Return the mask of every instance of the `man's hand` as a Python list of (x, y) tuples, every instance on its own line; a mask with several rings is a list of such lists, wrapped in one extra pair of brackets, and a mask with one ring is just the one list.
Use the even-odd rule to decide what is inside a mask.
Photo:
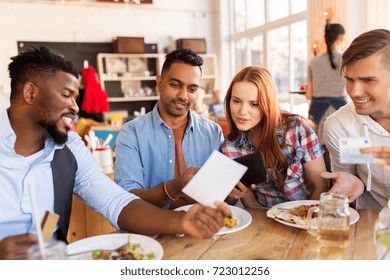
[(335, 193), (342, 194), (348, 197), (349, 204), (354, 201), (364, 192), (364, 185), (362, 181), (357, 177), (347, 172), (322, 172), (320, 177), (327, 179), (333, 179), (333, 185), (329, 192)]
[(179, 196), (183, 195), (182, 190), (188, 183), (198, 171), (200, 169), (199, 167), (191, 166), (181, 175), (177, 178), (176, 178), (169, 182), (172, 184), (172, 194), (176, 197), (181, 197)]
[(372, 163), (376, 164), (381, 165), (384, 170), (389, 171), (390, 171), (390, 146), (382, 146), (378, 147), (372, 147), (360, 149), (362, 153), (368, 153), (372, 154), (373, 157), (377, 159)]
[(0, 260), (16, 260), (27, 259), (27, 254), (29, 246), (34, 245), (32, 244), (37, 244), (37, 239), (35, 235), (27, 233), (29, 234), (24, 234), (20, 235), (7, 237), (0, 241)]
[(183, 217), (183, 226), (185, 233), (191, 236), (199, 238), (208, 238), (219, 231), (219, 230), (224, 224), (224, 217), (232, 216), (230, 209), (228, 205), (224, 203), (216, 202), (217, 209), (209, 207), (202, 206), (201, 204), (196, 204), (188, 210)]

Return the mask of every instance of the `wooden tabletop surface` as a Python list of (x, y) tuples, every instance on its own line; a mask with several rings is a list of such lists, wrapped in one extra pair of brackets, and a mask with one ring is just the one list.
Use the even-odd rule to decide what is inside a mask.
[(294, 228), (280, 223), (266, 216), (267, 209), (258, 209), (246, 209), (252, 216), (252, 222), (247, 228), (233, 233), (216, 236), (211, 239), (200, 239), (188, 237), (178, 237), (174, 235), (162, 235), (155, 238), (162, 244), (164, 251), (163, 259), (170, 260), (232, 260), (236, 259), (247, 260), (301, 260), (330, 259), (334, 260), (341, 259), (350, 259), (365, 260), (376, 259), (376, 252), (374, 240), (374, 225), (378, 215), (378, 211), (368, 210), (358, 210), (360, 217), (358, 222), (351, 226), (352, 238), (349, 247), (342, 249), (321, 249), (315, 237), (311, 235), (305, 230)]

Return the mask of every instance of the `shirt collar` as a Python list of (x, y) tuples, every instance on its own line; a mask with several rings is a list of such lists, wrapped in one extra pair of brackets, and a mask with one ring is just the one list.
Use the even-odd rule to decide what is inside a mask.
[[(0, 125), (1, 129), (0, 134), (2, 142), (6, 144), (8, 148), (14, 151), (14, 146), (16, 139), (16, 135), (11, 126), (8, 114), (8, 109), (4, 110), (0, 113)], [(60, 149), (64, 147), (64, 144), (56, 144), (53, 139), (49, 136), (47, 136), (45, 140), (44, 151), (45, 151), (45, 155), (49, 155), (54, 149)]]
[(253, 150), (254, 148), (254, 147), (251, 143), (246, 133), (242, 133), (241, 136), (241, 137), (237, 142), (237, 147), (249, 150)]
[(0, 132), (1, 138), (4, 142), (6, 140), (10, 141), (15, 142), (16, 138), (16, 136), (10, 124), (9, 118), (8, 115), (8, 109), (4, 110), (0, 113), (0, 124), (1, 130)]
[[(157, 102), (152, 111), (153, 123), (154, 127), (156, 128), (160, 126), (162, 124), (166, 126), (167, 127), (169, 127), (164, 121), (161, 117), (159, 113), (158, 108), (159, 102)], [(194, 121), (194, 114), (191, 109), (190, 111), (189, 109), (189, 119), (186, 131), (187, 131), (190, 129), (192, 129), (193, 131)]]

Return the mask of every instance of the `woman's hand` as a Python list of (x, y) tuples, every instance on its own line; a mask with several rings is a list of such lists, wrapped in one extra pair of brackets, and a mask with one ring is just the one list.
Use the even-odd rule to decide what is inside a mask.
[(236, 186), (233, 189), (228, 196), (225, 201), (229, 204), (232, 205), (236, 203), (238, 199), (239, 199), (245, 196), (246, 194), (250, 189), (240, 182), (238, 182)]

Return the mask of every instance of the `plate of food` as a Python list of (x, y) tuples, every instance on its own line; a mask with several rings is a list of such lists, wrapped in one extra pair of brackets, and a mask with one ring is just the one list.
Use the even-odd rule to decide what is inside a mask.
[[(252, 218), (250, 214), (245, 210), (241, 208), (234, 206), (229, 206), (231, 210), (232, 214), (232, 218), (225, 218), (224, 221), (225, 226), (224, 226), (214, 235), (221, 235), (236, 232), (245, 228), (251, 224)], [(176, 211), (186, 211), (193, 205), (188, 205), (173, 209)]]
[(158, 260), (162, 259), (163, 253), (163, 249), (160, 243), (153, 239), (144, 235), (124, 233), (114, 233), (112, 234), (108, 234), (90, 237), (76, 241), (66, 246), (66, 249), (69, 259), (93, 259), (116, 260), (114, 259), (123, 260)]
[[(277, 204), (267, 211), (267, 217), (274, 219), (274, 220), (283, 224), (297, 228), (303, 229), (307, 229), (307, 212), (311, 207), (315, 207), (319, 205), (319, 200), (296, 200), (298, 201), (293, 201)], [(357, 211), (349, 206), (350, 214), (350, 224), (356, 223), (359, 219), (359, 215)]]

